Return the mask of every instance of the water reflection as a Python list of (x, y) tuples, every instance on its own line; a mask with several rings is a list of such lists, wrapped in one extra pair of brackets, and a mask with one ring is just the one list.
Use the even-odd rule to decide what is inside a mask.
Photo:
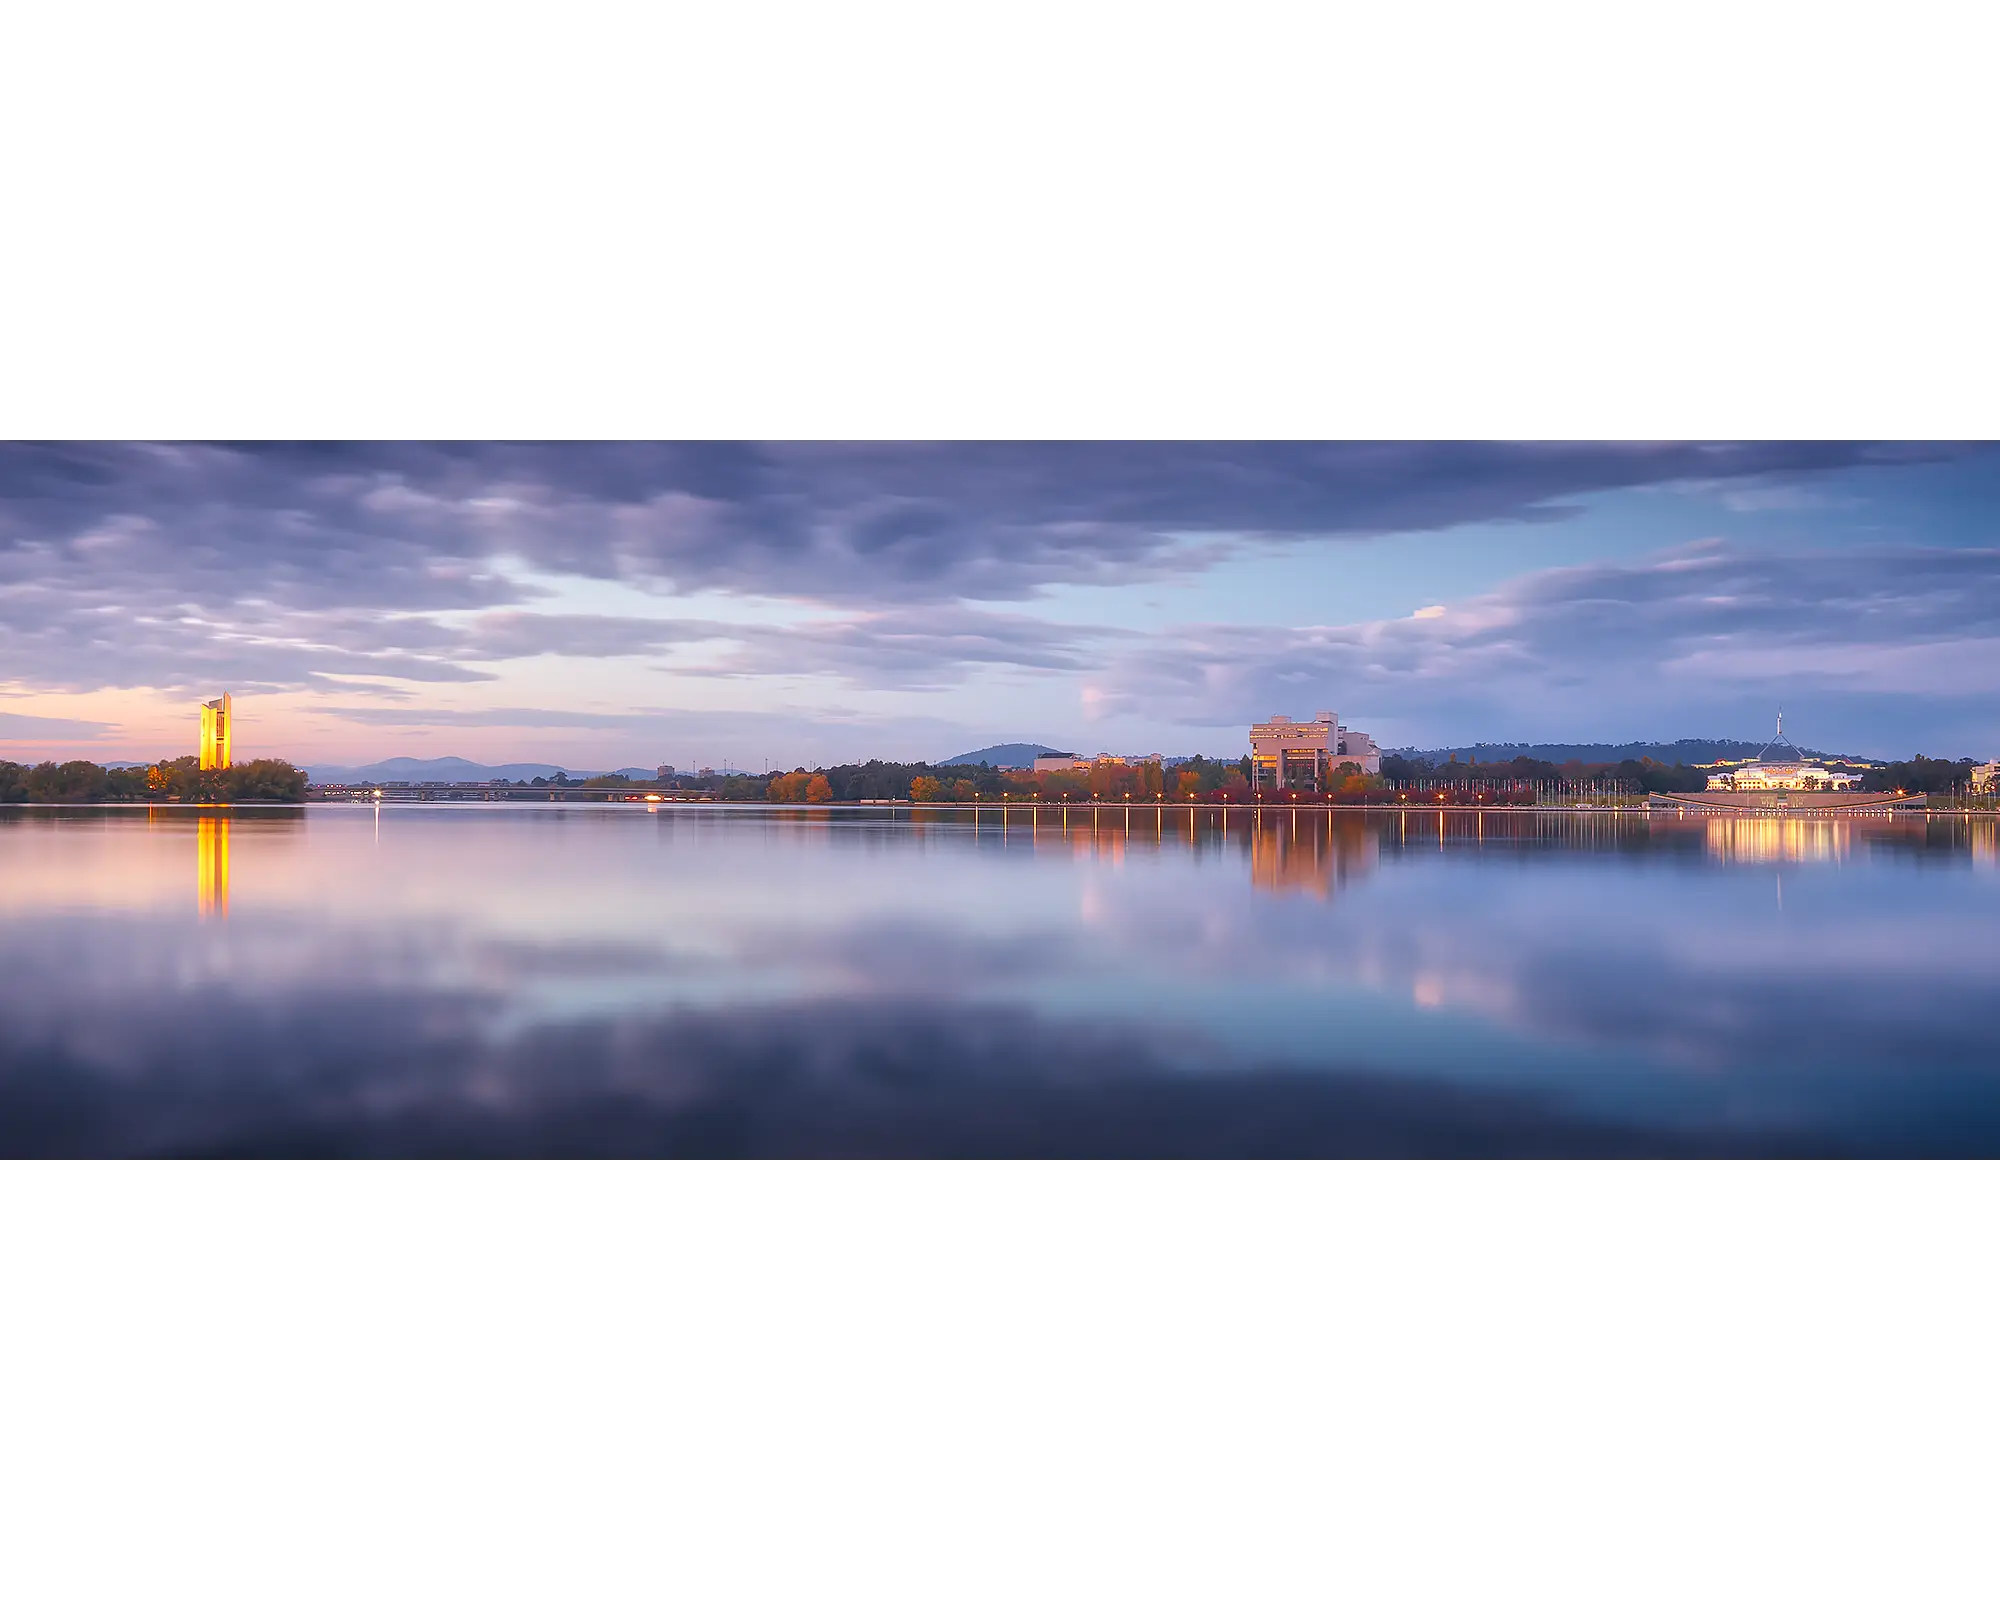
[(1710, 818), (1704, 824), (1709, 854), (1721, 861), (1768, 863), (1772, 862), (1837, 861), (1849, 855), (1852, 823), (1769, 818)]
[[(1830, 820), (1524, 814), (1160, 811), (925, 813), (414, 807), (218, 815), (0, 810), (0, 1147), (12, 1152), (1395, 1153), (2000, 1152), (2000, 889), (1993, 818)], [(201, 928), (192, 938), (186, 878), (192, 844)]]
[(1253, 828), (1249, 840), (1252, 887), (1264, 893), (1307, 893), (1321, 900), (1330, 899), (1337, 885), (1370, 872), (1379, 856), (1377, 834), (1359, 817), (1294, 812), (1291, 816), (1274, 818), (1270, 825)]
[(229, 908), (229, 840), (230, 820), (225, 817), (203, 817), (197, 820), (197, 897), (198, 915), (203, 918), (227, 917)]

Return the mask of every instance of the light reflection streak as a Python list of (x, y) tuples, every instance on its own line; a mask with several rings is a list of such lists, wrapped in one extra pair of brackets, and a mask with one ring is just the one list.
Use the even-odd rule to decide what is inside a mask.
[(1853, 839), (1851, 822), (1776, 818), (1712, 818), (1705, 821), (1706, 848), (1710, 857), (1723, 862), (1767, 863), (1772, 862), (1838, 862), (1850, 856)]
[(197, 895), (198, 913), (201, 918), (227, 918), (229, 909), (229, 819), (204, 817), (197, 821)]

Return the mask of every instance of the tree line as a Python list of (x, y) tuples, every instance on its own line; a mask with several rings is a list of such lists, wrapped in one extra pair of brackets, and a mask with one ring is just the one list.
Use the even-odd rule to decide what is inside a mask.
[(1522, 755), (1504, 761), (1459, 763), (1456, 759), (1441, 763), (1387, 754), (1381, 760), (1381, 776), (1390, 787), (1440, 782), (1456, 787), (1503, 786), (1530, 783), (1595, 782), (1614, 780), (1633, 793), (1695, 793), (1707, 788), (1708, 771), (1678, 762), (1670, 766), (1649, 758), (1596, 763), (1573, 761), (1558, 763)]
[[(871, 801), (961, 802), (1019, 800), (1230, 802), (1249, 798), (1251, 758), (1210, 758), (1199, 754), (1172, 764), (1110, 762), (1050, 773), (1003, 770), (986, 765), (941, 765), (874, 760), (819, 769), (759, 774), (678, 774), (657, 786), (683, 793), (709, 793), (722, 800), (831, 804)], [(1710, 769), (1632, 757), (1613, 762), (1550, 761), (1524, 756), (1496, 762), (1438, 761), (1384, 754), (1379, 775), (1364, 774), (1355, 762), (1338, 763), (1327, 789), (1335, 802), (1366, 803), (1436, 786), (1456, 796), (1528, 796), (1535, 784), (1598, 784), (1635, 794), (1697, 793), (1706, 789)], [(1920, 757), (1858, 774), (1858, 787), (1869, 790), (1944, 793), (1968, 783), (1972, 761), (1942, 762)], [(560, 775), (515, 787), (632, 787), (629, 780), (612, 777), (577, 781)]]
[(1918, 755), (1910, 760), (1888, 763), (1861, 774), (1858, 787), (1871, 792), (1945, 794), (1961, 790), (1970, 785), (1972, 768), (1979, 763), (1969, 756), (1955, 761)]
[(264, 759), (203, 772), (196, 757), (184, 756), (143, 767), (105, 768), (88, 761), (44, 762), (30, 767), (0, 760), (0, 803), (85, 804), (111, 802), (171, 802), (304, 801), (307, 773), (281, 760)]

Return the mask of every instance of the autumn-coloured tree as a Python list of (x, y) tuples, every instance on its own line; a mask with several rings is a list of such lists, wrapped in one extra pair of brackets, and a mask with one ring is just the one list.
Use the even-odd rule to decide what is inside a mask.
[(1192, 801), (1198, 798), (1203, 788), (1202, 776), (1199, 772), (1192, 770), (1183, 770), (1177, 775), (1176, 784), (1177, 797), (1184, 801)]
[(1089, 790), (1092, 796), (1101, 800), (1131, 797), (1135, 791), (1136, 779), (1133, 769), (1122, 762), (1102, 762), (1093, 764), (1087, 775)]
[(767, 796), (771, 801), (781, 803), (824, 803), (832, 799), (831, 787), (823, 775), (807, 773), (803, 768), (773, 778), (767, 788)]
[(957, 779), (951, 786), (951, 798), (960, 802), (977, 800), (979, 796), (978, 788), (972, 781), (965, 779)]
[(910, 788), (910, 797), (913, 802), (920, 803), (935, 802), (944, 798), (944, 784), (938, 779), (920, 776), (912, 780)]

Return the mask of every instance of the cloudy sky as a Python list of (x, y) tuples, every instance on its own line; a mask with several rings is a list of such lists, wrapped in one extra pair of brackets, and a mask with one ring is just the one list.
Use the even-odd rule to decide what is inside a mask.
[(1331, 709), (1388, 745), (1765, 734), (1780, 702), (1800, 742), (1866, 753), (2000, 754), (2000, 450), (1963, 444), (1392, 444), (0, 445), (0, 757), (147, 758), (194, 748), (197, 702), (227, 688), (238, 698), (238, 753), (329, 763), (408, 755), (600, 765), (791, 765), (867, 757), (931, 758), (1010, 739), (1092, 749), (1237, 752), (1254, 717)]

